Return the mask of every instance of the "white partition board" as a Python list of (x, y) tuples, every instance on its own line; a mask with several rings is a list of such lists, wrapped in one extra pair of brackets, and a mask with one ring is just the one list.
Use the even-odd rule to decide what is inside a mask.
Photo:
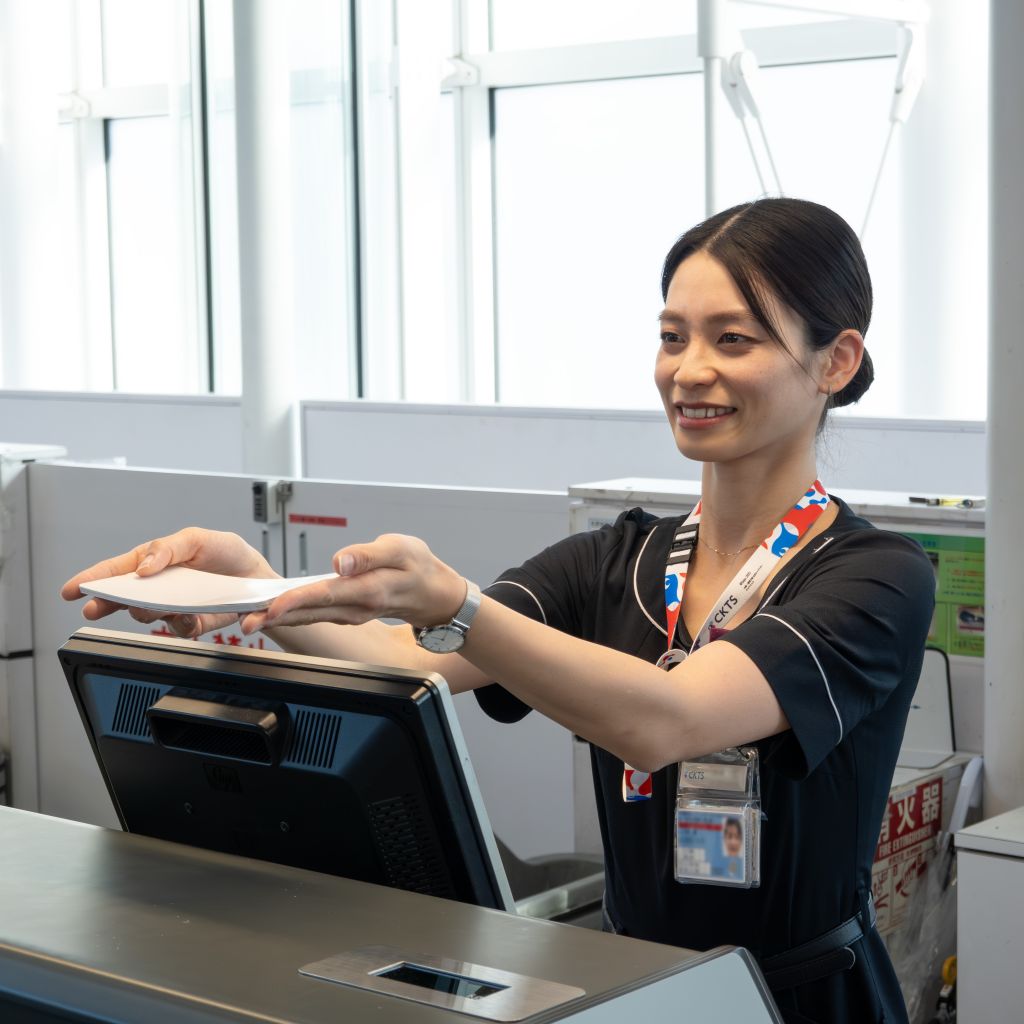
[[(257, 547), (262, 544), (262, 528), (252, 521), (251, 477), (38, 463), (29, 466), (30, 533), (33, 586), (33, 625), (35, 660), (35, 711), (38, 746), (40, 811), (47, 814), (116, 827), (116, 818), (55, 652), (71, 633), (86, 623), (80, 612), (81, 603), (67, 603), (58, 596), (61, 585), (77, 571), (143, 541), (194, 524), (238, 532)], [(123, 611), (95, 625), (151, 633), (155, 627), (138, 624)], [(271, 560), (280, 563), (281, 537), (276, 528), (269, 534)]]
[[(700, 478), (700, 465), (683, 458), (677, 450), (663, 412), (430, 405), (362, 402), (306, 402), (301, 406), (306, 477), (358, 480), (399, 480), (418, 483), (561, 490), (574, 481), (634, 476), (688, 479)], [(985, 429), (981, 422), (882, 419), (836, 414), (818, 442), (820, 471), (827, 485), (841, 493), (844, 488), (904, 490), (908, 493), (985, 494)]]
[[(504, 569), (517, 564), (568, 534), (567, 500), (563, 494), (305, 480), (295, 483), (289, 510), (290, 518), (332, 520), (336, 525), (298, 522), (288, 525), (288, 574), (329, 572), (333, 554), (346, 544), (369, 541), (383, 533), (404, 533), (421, 537), (439, 557), (484, 587)], [(494, 832), (522, 858), (573, 849), (572, 740), (568, 731), (535, 713), (513, 726), (496, 723), (481, 712), (472, 694), (456, 695), (455, 704)]]
[[(423, 484), (560, 490), (572, 481), (628, 476), (691, 478), (699, 474), (697, 465), (684, 460), (675, 449), (663, 412), (427, 405), (354, 401), (302, 403), (304, 474), (309, 477), (372, 481), (397, 480)], [(65, 445), (77, 460), (125, 457), (129, 465), (226, 472), (240, 471), (242, 426), (239, 398), (220, 396), (172, 396), (0, 391), (0, 436), (9, 441), (51, 442)], [(821, 472), (830, 488), (906, 489), (911, 492), (985, 494), (985, 424), (978, 422), (868, 418), (839, 413), (819, 440)], [(436, 452), (456, 453), (439, 460)]]
[(124, 458), (129, 465), (209, 472), (239, 472), (242, 468), (242, 421), (239, 397), (204, 395), (183, 396), (7, 391), (0, 391), (0, 436), (4, 441), (59, 444), (66, 447), (69, 457), (77, 461)]
[[(144, 540), (192, 524), (237, 531), (257, 547), (261, 542), (261, 528), (251, 521), (251, 477), (40, 463), (29, 467), (36, 665), (35, 711), (39, 752), (40, 811), (109, 826), (117, 822), (54, 652), (83, 623), (78, 606), (59, 599), (60, 585), (77, 570)], [(296, 481), (289, 513), (344, 518), (348, 526), (289, 525), (288, 573), (299, 573), (299, 544), (305, 544), (311, 573), (318, 564), (329, 570), (332, 553), (349, 541), (371, 539), (382, 532), (416, 533), (463, 573), (485, 584), (506, 566), (516, 564), (569, 532), (564, 495)], [(471, 694), (455, 698), (459, 715), (494, 829), (521, 857), (572, 849), (572, 793), (571, 738), (565, 730), (536, 714), (514, 727), (495, 724), (480, 712)], [(102, 622), (114, 628), (152, 632), (121, 612)], [(279, 530), (271, 529), (271, 559), (277, 569), (286, 571)]]

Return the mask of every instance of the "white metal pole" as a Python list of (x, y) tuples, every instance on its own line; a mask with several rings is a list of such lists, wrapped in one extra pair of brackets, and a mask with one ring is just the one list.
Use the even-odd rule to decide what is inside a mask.
[(725, 51), (723, 38), (726, 0), (697, 0), (697, 54), (703, 62), (703, 88), (705, 92), (705, 216), (709, 217), (719, 208), (715, 192), (715, 163), (718, 134), (716, 130), (719, 107), (722, 103), (722, 56), (729, 56)]
[(704, 57), (703, 85), (704, 91), (704, 128), (705, 150), (704, 156), (705, 172), (705, 216), (709, 217), (717, 211), (717, 199), (715, 186), (717, 133), (716, 129), (717, 113), (722, 101), (721, 89), (722, 57)]
[[(988, 499), (986, 518), (986, 628), (984, 742), (985, 771), (985, 812), (987, 816), (1024, 805), (1024, 626), (1024, 575), (1020, 553), (1020, 518), (1024, 503), (1024, 463), (1020, 456), (1020, 440), (1024, 433), (1024, 406), (1019, 397), (1024, 376), (1024, 347), (1020, 340), (1020, 326), (1024, 321), (1024, 195), (1019, 184), (1024, 173), (1024, 120), (1020, 115), (1024, 84), (1024, 65), (1020, 60), (1020, 41), (1024, 36), (1024, 6), (1014, 0), (994, 0), (990, 10), (990, 288), (987, 461)], [(964, 359), (970, 359), (969, 339), (960, 338)]]
[(703, 62), (705, 168), (705, 217), (717, 212), (716, 172), (718, 113), (724, 99), (722, 88), (723, 60), (727, 60), (740, 47), (736, 32), (730, 32), (725, 0), (698, 0), (697, 15), (698, 54)]
[(288, 33), (287, 6), (277, 0), (233, 0), (234, 33), (237, 175), (242, 358), (243, 469), (248, 473), (293, 477), (299, 474), (297, 406), (295, 390), (293, 335), (293, 270), (291, 238)]

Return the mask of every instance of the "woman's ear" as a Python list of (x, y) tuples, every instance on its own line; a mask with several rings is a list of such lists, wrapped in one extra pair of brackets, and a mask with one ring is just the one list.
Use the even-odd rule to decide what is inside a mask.
[(861, 364), (865, 347), (862, 334), (854, 329), (848, 329), (839, 333), (833, 341), (829, 350), (829, 356), (819, 386), (822, 392), (830, 395), (839, 393), (856, 374)]

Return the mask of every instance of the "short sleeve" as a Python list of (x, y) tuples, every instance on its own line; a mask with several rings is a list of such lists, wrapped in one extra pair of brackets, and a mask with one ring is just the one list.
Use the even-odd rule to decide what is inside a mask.
[(881, 530), (865, 529), (840, 536), (814, 559), (788, 599), (785, 593), (722, 638), (743, 650), (760, 669), (773, 690), (791, 726), (772, 755), (779, 770), (796, 779), (806, 777), (866, 717), (879, 709), (908, 676), (917, 678), (934, 607), (935, 575), (924, 551), (911, 539)]
[[(573, 636), (582, 637), (586, 604), (609, 554), (624, 542), (625, 533), (633, 534), (653, 518), (639, 509), (633, 509), (619, 516), (616, 522), (594, 531), (572, 535), (547, 548), (519, 567), (506, 570), (483, 592), (490, 598), (527, 617)], [(496, 683), (476, 689), (475, 696), (482, 710), (491, 717), (502, 722), (518, 722), (532, 709)]]

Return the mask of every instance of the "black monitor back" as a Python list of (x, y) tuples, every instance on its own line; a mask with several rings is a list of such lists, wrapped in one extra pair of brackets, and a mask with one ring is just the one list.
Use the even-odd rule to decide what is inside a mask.
[(84, 628), (61, 648), (60, 659), (121, 824), (126, 831), (505, 910), (514, 906), (445, 682), (437, 676), (308, 657)]

